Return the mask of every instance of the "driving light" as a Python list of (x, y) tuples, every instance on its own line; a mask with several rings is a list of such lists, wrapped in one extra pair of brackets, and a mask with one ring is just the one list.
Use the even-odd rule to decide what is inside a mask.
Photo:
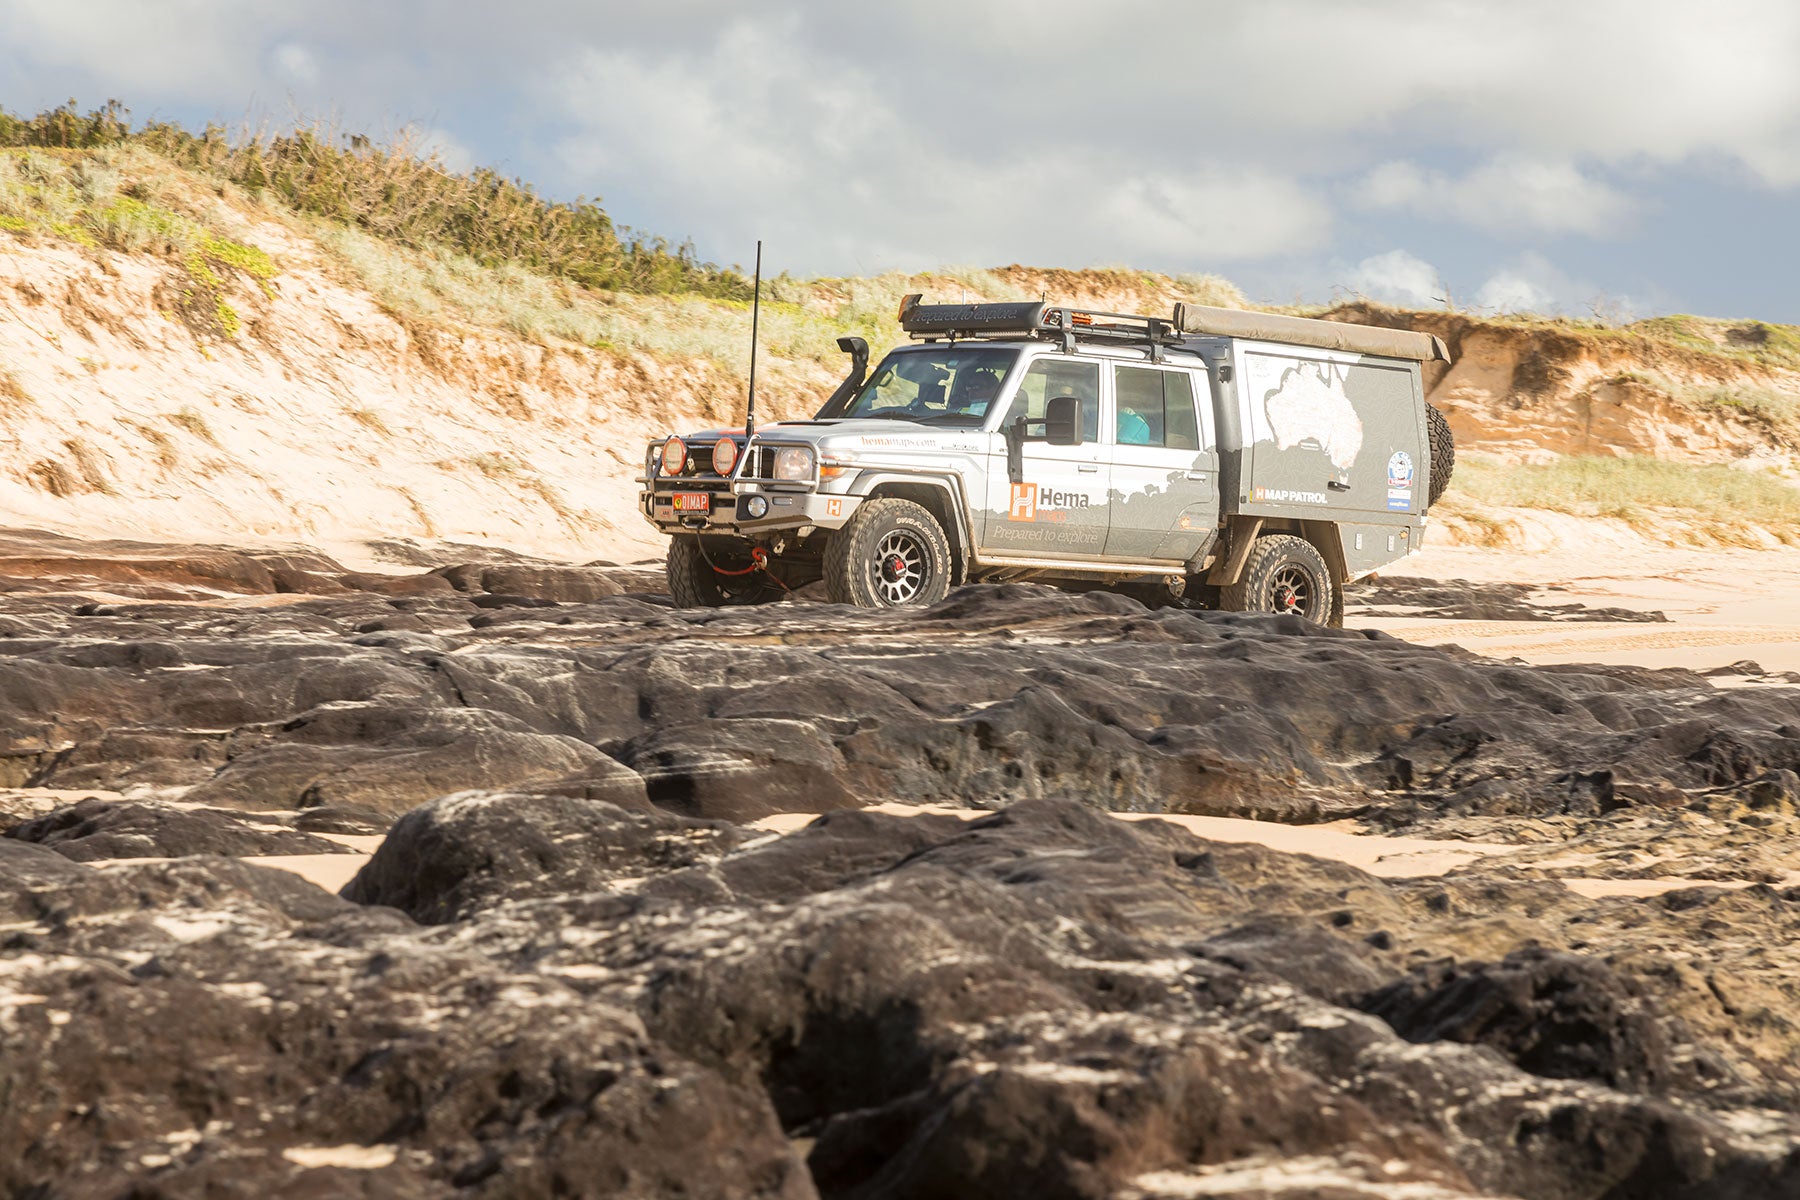
[(723, 437), (713, 447), (711, 461), (714, 472), (722, 476), (729, 476), (738, 454), (737, 444), (730, 437)]
[(664, 442), (661, 463), (661, 473), (665, 475), (678, 475), (685, 469), (687, 458), (687, 449), (684, 442), (678, 436), (671, 436)]
[(788, 481), (807, 481), (812, 478), (814, 466), (814, 451), (809, 447), (784, 447), (778, 449), (775, 456), (773, 476), (777, 479)]
[(769, 507), (767, 499), (760, 495), (749, 495), (744, 498), (742, 503), (745, 516), (751, 519), (758, 519), (766, 515)]

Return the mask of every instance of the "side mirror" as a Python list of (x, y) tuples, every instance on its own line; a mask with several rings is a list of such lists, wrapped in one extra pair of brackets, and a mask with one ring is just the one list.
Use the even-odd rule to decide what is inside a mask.
[(1046, 440), (1050, 445), (1065, 446), (1078, 446), (1083, 444), (1083, 421), (1082, 402), (1074, 396), (1065, 395), (1051, 398), (1046, 405), (1045, 420)]

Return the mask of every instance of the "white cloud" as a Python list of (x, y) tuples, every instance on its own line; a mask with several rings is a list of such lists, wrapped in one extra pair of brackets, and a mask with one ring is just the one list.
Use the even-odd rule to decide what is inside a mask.
[(1535, 313), (1551, 313), (1566, 309), (1566, 305), (1561, 305), (1553, 293), (1522, 271), (1505, 270), (1496, 274), (1485, 282), (1476, 294), (1475, 303), (1481, 309), (1498, 313), (1530, 312)]
[(11, 0), (0, 7), (0, 79), (6, 76), (4, 59), (16, 54), (47, 75), (54, 72), (65, 80), (64, 93), (78, 90), (76, 83), (140, 104), (133, 92), (148, 91), (184, 97), (218, 95), (222, 88), (239, 104), (240, 89), (253, 78), (259, 60), (257, 27), (267, 22), (268, 14), (253, 12), (254, 6), (229, 6), (210, 0), (176, 0), (155, 4), (134, 0)]
[(1476, 291), (1473, 302), (1477, 309), (1496, 313), (1529, 312), (1548, 314), (1557, 313), (1584, 312), (1597, 304), (1598, 290), (1588, 283), (1573, 278), (1543, 256), (1529, 253), (1491, 275)]
[(1317, 244), (1330, 226), (1327, 205), (1297, 179), (1252, 163), (1211, 161), (1184, 154), (1142, 155), (1127, 146), (1075, 145), (1058, 137), (1054, 125), (991, 133), (968, 146), (949, 138), (928, 93), (894, 87), (885, 74), (810, 52), (797, 27), (733, 21), (699, 52), (672, 48), (660, 54), (586, 51), (567, 61), (543, 96), (574, 129), (555, 146), (569, 176), (602, 192), (608, 179), (630, 179), (634, 204), (659, 212), (660, 228), (694, 232), (711, 245), (747, 245), (765, 235), (778, 261), (793, 270), (872, 269), (963, 261), (1132, 262), (1184, 266), (1256, 257)]
[[(740, 260), (760, 232), (797, 268), (846, 273), (921, 262), (1029, 260), (1066, 264), (1129, 260), (1147, 267), (1286, 271), (1298, 261), (1333, 262), (1333, 204), (1360, 210), (1388, 245), (1423, 246), (1403, 223), (1438, 216), (1502, 239), (1501, 256), (1543, 237), (1625, 237), (1607, 273), (1657, 287), (1643, 272), (1681, 271), (1710, 295), (1732, 292), (1707, 265), (1660, 265), (1647, 244), (1653, 213), (1706, 221), (1705, 207), (1733, 188), (1800, 189), (1800, 7), (1791, 0), (1515, 0), (1503, 5), (1461, 0), (1267, 0), (1237, 5), (1118, 0), (1100, 10), (1088, 0), (920, 0), (908, 5), (843, 5), (820, 0), (683, 0), (655, 5), (613, 0), (515, 0), (503, 22), (483, 0), (5, 0), (0, 3), (0, 103), (14, 109), (118, 96), (139, 115), (198, 120), (316, 115), (376, 133), (414, 123), (439, 135), (447, 160), (497, 163), (556, 195), (599, 194), (621, 221), (697, 241), (705, 256)], [(1429, 256), (1454, 273), (1474, 250), (1444, 247)], [(1747, 265), (1740, 291), (1786, 295)], [(1770, 212), (1776, 200), (1759, 194), (1736, 211)]]
[(309, 86), (318, 82), (320, 75), (319, 64), (312, 51), (299, 42), (285, 42), (275, 47), (271, 57), (278, 72), (291, 82)]
[(1364, 259), (1350, 271), (1347, 287), (1359, 295), (1404, 307), (1420, 308), (1441, 306), (1445, 298), (1445, 287), (1435, 266), (1406, 251), (1398, 249)]
[(1487, 231), (1604, 236), (1621, 232), (1636, 213), (1637, 203), (1606, 183), (1587, 177), (1570, 164), (1538, 160), (1515, 154), (1503, 154), (1458, 177), (1404, 160), (1382, 163), (1362, 177), (1352, 189), (1352, 201), (1368, 208), (1402, 210), (1421, 217), (1452, 220)]

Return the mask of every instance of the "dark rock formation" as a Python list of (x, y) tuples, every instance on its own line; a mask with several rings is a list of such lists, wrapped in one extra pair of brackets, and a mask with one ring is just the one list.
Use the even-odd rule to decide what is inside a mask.
[(397, 822), (374, 858), (343, 892), (350, 901), (399, 907), (421, 922), (437, 923), (458, 919), (496, 901), (602, 890), (620, 878), (640, 884), (645, 878), (716, 859), (751, 836), (732, 824), (692, 822), (653, 809), (634, 814), (608, 803), (563, 796), (477, 793), (447, 797), (413, 810)]
[(587, 602), (619, 595), (624, 589), (614, 574), (603, 569), (544, 565), (500, 564), (464, 564), (439, 568), (431, 574), (444, 579), (460, 592), (520, 597), (547, 602)]
[(1499, 963), (1458, 964), (1446, 961), (1415, 967), (1409, 977), (1363, 998), (1358, 1006), (1388, 1022), (1396, 1031), (1414, 1042), (1450, 1041), (1491, 1046), (1525, 1071), (1548, 1078), (1593, 1080), (1619, 1089), (1661, 1091), (1669, 1086), (1673, 1070), (1663, 1025), (1646, 1007), (1639, 991), (1600, 961), (1584, 956), (1530, 948), (1515, 952)]
[(629, 1011), (584, 997), (554, 976), (517, 973), (468, 950), (429, 951), (396, 912), (350, 906), (289, 875), (214, 859), (96, 871), (38, 850), (70, 870), (45, 884), (0, 873), (0, 903), (41, 913), (31, 932), (7, 934), (5, 1019), (0, 1029), (0, 1192), (10, 1195), (217, 1196), (663, 1195), (801, 1198), (815, 1194), (761, 1093), (668, 1052)]
[(1444, 620), (1602, 622), (1666, 623), (1668, 619), (1665, 613), (1609, 606), (1596, 608), (1574, 602), (1559, 604), (1540, 602), (1532, 598), (1543, 589), (1527, 584), (1426, 579), (1402, 576), (1383, 576), (1348, 587), (1345, 598), (1352, 615), (1401, 615)]
[(120, 858), (207, 855), (247, 856), (340, 852), (341, 845), (283, 825), (252, 823), (236, 812), (87, 799), (6, 830), (5, 837), (50, 847), (71, 860), (88, 861)]
[[(0, 1123), (0, 1196), (480, 1196), (903, 1197), (1794, 1197), (1800, 1189), (1800, 691), (1718, 691), (1690, 672), (1594, 667), (1530, 668), (1287, 619), (1198, 613), (1026, 586), (964, 588), (928, 612), (874, 613), (810, 604), (684, 613), (654, 594), (610, 594), (625, 572), (397, 547), (432, 574), (362, 577), (315, 556), (134, 547), (31, 539), (0, 549), (0, 785), (44, 789), (0, 805)], [(1165, 821), (1116, 821), (1104, 809), (1313, 819), (1346, 816), (1516, 847), (1440, 878), (1384, 881), (1337, 863), (1199, 839)], [(218, 856), (339, 850), (327, 835), (376, 833), (406, 813), (341, 899), (289, 875)], [(1688, 885), (1650, 898), (1583, 899), (1557, 879), (1669, 875)], [(890, 799), (943, 802), (971, 814), (898, 817), (861, 808)], [(783, 838), (738, 823), (796, 809), (825, 815)]]
[(460, 789), (537, 789), (635, 773), (649, 801), (686, 817), (744, 819), (779, 810), (825, 811), (885, 798), (998, 808), (1024, 798), (1075, 797), (1113, 809), (1255, 815), (1302, 821), (1353, 813), (1586, 815), (1679, 798), (1697, 788), (1747, 788), (1774, 772), (1800, 770), (1800, 692), (1718, 692), (1690, 672), (1598, 667), (1530, 669), (1293, 620), (1145, 608), (1122, 596), (1015, 585), (964, 589), (930, 612), (882, 613), (806, 604), (680, 612), (659, 597), (619, 596), (583, 604), (521, 603), (494, 594), (398, 596), (348, 592), (263, 607), (12, 599), (0, 648), (0, 784), (69, 788), (194, 787), (193, 802), (252, 810), (356, 806), (392, 813)]
[[(213, 858), (95, 870), (26, 843), (0, 842), (0, 980), (0, 1192), (53, 1195), (617, 1195), (904, 1197), (1316, 1196), (1787, 1197), (1800, 1185), (1800, 1105), (1667, 1067), (1715, 1051), (1592, 958), (1561, 948), (1458, 970), (1429, 965), (1495, 918), (1455, 916), (1483, 893), (1474, 879), (1388, 884), (1341, 865), (1200, 839), (1162, 822), (1122, 823), (1075, 802), (1030, 802), (973, 821), (838, 811), (778, 840), (590, 800), (488, 796), (440, 800), (406, 817), (342, 901), (284, 875)], [(1539, 884), (1505, 893), (1545, 927), (1654, 926), (1678, 936), (1687, 908), (1573, 904)], [(1354, 1006), (1372, 992), (1418, 1044)], [(1790, 903), (1776, 919), (1791, 941), (1800, 922)]]

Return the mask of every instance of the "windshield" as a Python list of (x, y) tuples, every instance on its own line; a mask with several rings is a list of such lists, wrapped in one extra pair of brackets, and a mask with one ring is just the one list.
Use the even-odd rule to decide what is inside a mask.
[(947, 345), (918, 346), (894, 351), (883, 360), (843, 415), (850, 418), (887, 418), (937, 424), (977, 427), (983, 423), (1006, 375), (1020, 353), (1017, 348)]

